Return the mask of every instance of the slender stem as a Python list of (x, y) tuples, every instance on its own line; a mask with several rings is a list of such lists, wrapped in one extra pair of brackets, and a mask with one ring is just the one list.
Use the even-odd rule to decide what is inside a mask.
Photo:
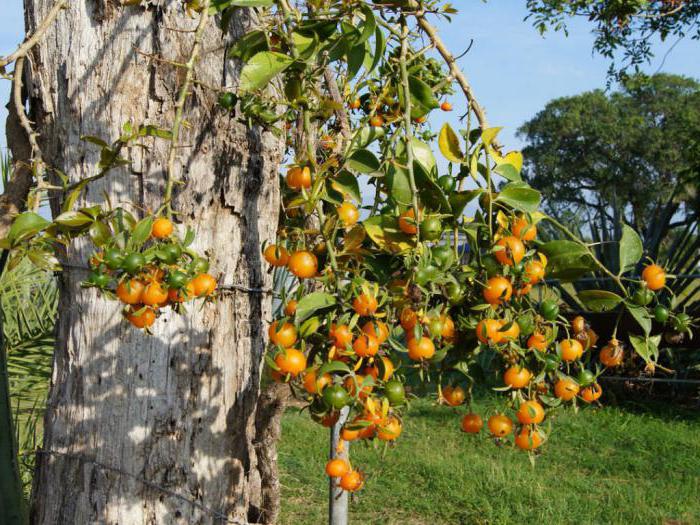
[(614, 274), (603, 264), (599, 260), (587, 244), (580, 239), (565, 226), (551, 216), (547, 216), (544, 218), (553, 224), (573, 241), (586, 249), (586, 250), (598, 269), (610, 277), (617, 285), (626, 297), (628, 296), (628, 292), (626, 288), (619, 277)]
[[(450, 75), (456, 80), (468, 101), (470, 107), (474, 112), (482, 129), (489, 128), (488, 120), (484, 109), (478, 102), (466, 77), (457, 64), (455, 59), (440, 37), (436, 29), (425, 17), (425, 11), (416, 11), (415, 17), (419, 26), (428, 36), (441, 56), (448, 66), (450, 71)], [(492, 143), (497, 150), (501, 150), (501, 145), (495, 140)]]
[(68, 7), (68, 2), (65, 0), (61, 0), (56, 3), (49, 12), (45, 19), (42, 21), (32, 36), (28, 38), (20, 45), (16, 51), (6, 57), (0, 58), (0, 69), (4, 68), (7, 65), (27, 55), (31, 48), (35, 46), (50, 26), (61, 10)]
[(200, 52), (202, 39), (209, 16), (209, 0), (205, 0), (202, 6), (199, 22), (194, 35), (194, 40), (188, 61), (184, 66), (186, 73), (184, 81), (179, 92), (175, 107), (175, 117), (171, 131), (171, 143), (167, 163), (167, 178), (164, 195), (164, 202), (168, 217), (172, 217), (172, 193), (175, 180), (174, 168), (176, 153), (178, 148), (184, 108), (194, 76), (194, 67)]
[(408, 42), (409, 28), (406, 19), (402, 15), (401, 22), (401, 47), (399, 64), (401, 72), (401, 78), (405, 104), (404, 119), (404, 135), (407, 158), (407, 168), (409, 180), (409, 185), (412, 195), (412, 204), (416, 229), (416, 243), (420, 242), (420, 221), (418, 195), (414, 174), (414, 159), (412, 146), (413, 134), (411, 110), (410, 85), (406, 63), (408, 54)]

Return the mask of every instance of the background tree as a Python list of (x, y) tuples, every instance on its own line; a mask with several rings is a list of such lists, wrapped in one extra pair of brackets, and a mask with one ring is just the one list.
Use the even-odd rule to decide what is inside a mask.
[(602, 55), (612, 59), (609, 72), (612, 77), (622, 77), (629, 69), (636, 70), (654, 56), (653, 49), (654, 42), (657, 38), (663, 41), (670, 37), (684, 38), (688, 36), (696, 40), (700, 38), (700, 0), (527, 0), (527, 4), (536, 27), (543, 33), (549, 29), (566, 31), (567, 23), (571, 17), (585, 17), (594, 24), (594, 50)]
[[(599, 90), (554, 100), (518, 131), (528, 145), (524, 149), (526, 178), (544, 194), (546, 212), (580, 229), (583, 234), (603, 243), (620, 239), (622, 221), (630, 224), (641, 233), (647, 254), (654, 258), (673, 241), (672, 231), (697, 224), (699, 204), (697, 190), (700, 179), (697, 162), (700, 145), (700, 85), (695, 80), (672, 75), (638, 76), (625, 80), (618, 91), (607, 94)], [(617, 268), (617, 251), (602, 243), (597, 250), (612, 268)]]
[[(180, 143), (149, 136), (136, 148), (121, 150), (128, 163), (89, 185), (79, 200), (80, 205), (105, 204), (132, 206), (137, 215), (160, 208), (170, 181), (177, 180), (172, 203), (178, 217), (198, 232), (193, 246), (200, 251), (210, 248), (211, 272), (224, 275), (219, 300), (180, 316), (168, 314), (154, 328), (155, 338), (122, 324), (118, 303), (100, 298), (94, 289), (82, 289), (90, 243), (86, 237), (75, 242), (63, 253), (54, 371), (46, 418), (45, 440), (36, 481), (33, 523), (190, 523), (220, 520), (262, 521), (259, 456), (254, 443), (266, 427), (256, 422), (260, 366), (264, 344), (263, 319), (270, 316), (269, 288), (272, 278), (261, 269), (260, 243), (275, 236), (278, 204), (277, 165), (281, 150), (278, 137), (238, 121), (233, 113), (215, 106), (218, 91), (239, 81), (236, 61), (226, 60), (226, 48), (253, 23), (252, 10), (239, 10), (221, 32), (215, 18), (194, 12), (188, 18), (179, 3), (143, 7), (73, 2), (56, 19), (51, 35), (32, 50), (31, 65), (25, 72), (31, 118), (40, 134), (37, 143), (50, 174), (62, 172), (71, 184), (95, 174), (101, 148), (80, 138), (89, 134), (110, 143), (122, 135), (124, 123), (153, 125), (172, 132), (180, 119)], [(26, 0), (27, 31), (33, 33), (55, 3), (48, 0)], [(19, 133), (8, 137), (13, 153), (28, 150)], [(59, 211), (63, 198), (54, 192), (50, 203), (55, 214)], [(36, 162), (36, 147), (30, 160), (15, 155), (15, 161)]]

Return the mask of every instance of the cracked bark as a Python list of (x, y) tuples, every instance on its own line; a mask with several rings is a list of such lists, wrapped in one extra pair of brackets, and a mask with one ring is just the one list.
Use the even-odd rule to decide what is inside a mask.
[[(76, 240), (63, 256), (68, 268), (62, 273), (54, 367), (45, 425), (44, 453), (39, 456), (32, 511), (33, 524), (198, 524), (258, 521), (264, 504), (269, 470), (263, 463), (272, 443), (255, 436), (265, 428), (256, 417), (265, 333), (263, 323), (271, 318), (270, 296), (233, 291), (202, 307), (194, 305), (184, 317), (167, 312), (156, 323), (153, 336), (147, 336), (121, 322), (118, 304), (80, 286), (91, 247), (86, 240)], [(39, 142), (47, 165), (62, 170), (72, 183), (94, 173), (100, 151), (79, 137), (90, 134), (114, 141), (126, 121), (169, 127), (173, 118), (173, 100), (182, 75), (176, 68), (143, 55), (137, 50), (181, 62), (192, 46), (192, 33), (171, 31), (166, 28), (193, 29), (198, 21), (184, 15), (181, 2), (152, 1), (148, 8), (123, 7), (113, 0), (78, 0), (57, 17), (55, 29), (31, 53), (32, 73), (28, 85), (31, 117), (40, 132)], [(185, 108), (186, 125), (174, 171), (186, 184), (176, 187), (173, 204), (179, 219), (197, 232), (193, 249), (210, 252), (212, 269), (227, 284), (269, 289), (272, 280), (261, 260), (260, 243), (274, 240), (279, 204), (277, 169), (283, 146), (275, 136), (258, 128), (249, 129), (216, 105), (216, 93), (195, 86)], [(131, 167), (118, 168), (88, 188), (78, 205), (104, 204), (106, 194), (114, 205), (139, 204), (138, 213), (160, 207), (169, 142), (149, 137), (146, 149), (130, 149)], [(224, 48), (251, 24), (251, 12), (241, 8), (223, 36), (212, 17), (203, 40), (203, 53), (196, 67), (197, 78), (207, 86), (235, 86), (241, 66), (224, 59)], [(25, 0), (27, 28), (30, 32), (53, 5), (53, 0)], [(51, 204), (54, 214), (60, 209), (60, 198), (54, 195)]]

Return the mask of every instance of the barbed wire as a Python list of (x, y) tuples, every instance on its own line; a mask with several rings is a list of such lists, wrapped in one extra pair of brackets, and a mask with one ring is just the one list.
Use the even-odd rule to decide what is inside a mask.
[(94, 465), (101, 469), (116, 473), (122, 476), (127, 477), (143, 485), (168, 495), (185, 503), (226, 523), (237, 525), (250, 525), (248, 521), (244, 521), (239, 519), (233, 519), (222, 512), (211, 508), (205, 505), (172, 490), (140, 477), (117, 467), (112, 466), (80, 454), (69, 453), (52, 450), (37, 450), (23, 453), (22, 456), (34, 455), (42, 455), (62, 457)]

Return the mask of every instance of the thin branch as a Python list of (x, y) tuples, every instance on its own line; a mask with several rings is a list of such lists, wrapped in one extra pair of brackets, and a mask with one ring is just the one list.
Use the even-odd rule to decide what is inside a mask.
[(61, 10), (68, 7), (68, 2), (65, 0), (59, 0), (50, 11), (45, 19), (41, 23), (34, 33), (21, 44), (15, 52), (6, 57), (0, 59), (0, 69), (4, 68), (7, 65), (18, 60), (18, 59), (26, 56), (33, 46), (35, 46), (52, 23)]
[[(477, 119), (482, 129), (486, 129), (490, 127), (484, 110), (478, 102), (466, 77), (457, 64), (455, 58), (446, 46), (440, 37), (436, 29), (425, 17), (425, 12), (418, 11), (414, 14), (418, 24), (421, 28), (428, 36), (448, 66), (450, 71), (450, 75), (457, 81)], [(499, 151), (502, 147), (495, 139), (491, 144)]]
[(194, 75), (194, 67), (200, 52), (202, 39), (209, 16), (209, 1), (205, 0), (200, 16), (199, 22), (194, 35), (194, 40), (188, 62), (185, 64), (186, 74), (175, 105), (175, 117), (171, 131), (171, 143), (167, 163), (167, 178), (164, 196), (164, 203), (168, 217), (172, 216), (172, 193), (175, 180), (174, 167), (176, 154), (183, 117), (183, 111)]
[(409, 79), (407, 65), (409, 28), (405, 17), (401, 16), (401, 46), (399, 63), (401, 72), (401, 79), (405, 102), (404, 119), (404, 131), (405, 145), (407, 156), (407, 165), (408, 179), (412, 197), (412, 205), (416, 230), (416, 242), (419, 243), (420, 239), (420, 220), (417, 188), (415, 183), (413, 150), (412, 146), (413, 132), (411, 114), (411, 103)]
[(345, 106), (341, 97), (337, 83), (330, 67), (326, 66), (324, 69), (324, 77), (328, 91), (334, 103), (338, 106), (335, 112), (337, 118), (340, 126), (340, 131), (343, 138), (342, 144), (337, 147), (338, 151), (342, 151), (346, 143), (348, 143), (350, 139), (350, 128), (348, 116), (345, 110)]

